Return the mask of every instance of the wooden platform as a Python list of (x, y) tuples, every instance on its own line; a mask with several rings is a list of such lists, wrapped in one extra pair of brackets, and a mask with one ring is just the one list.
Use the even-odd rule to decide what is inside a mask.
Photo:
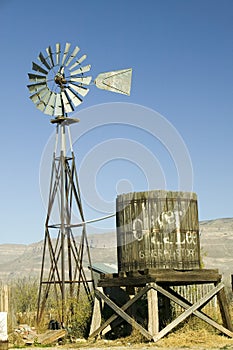
[(163, 284), (172, 286), (177, 285), (204, 284), (209, 283), (213, 283), (215, 284), (221, 281), (221, 276), (217, 269), (207, 269), (185, 270), (163, 269), (148, 269), (140, 271), (134, 271), (126, 273), (112, 274), (102, 274), (98, 282), (98, 287), (105, 287), (128, 286), (142, 286), (148, 283), (155, 282), (159, 284)]
[[(192, 270), (187, 270), (147, 269), (142, 271), (132, 271), (127, 273), (111, 274), (106, 274), (102, 275), (98, 282), (98, 286), (95, 291), (95, 302), (90, 333), (90, 337), (94, 338), (105, 334), (113, 324), (116, 319), (124, 320), (134, 328), (135, 328), (146, 338), (155, 342), (160, 339), (188, 317), (193, 314), (215, 328), (222, 333), (233, 338), (233, 329), (226, 296), (224, 289), (224, 285), (221, 281), (221, 276), (217, 270), (202, 269)], [(181, 314), (162, 329), (159, 326), (159, 316), (158, 297), (157, 292), (180, 306), (185, 310)], [(203, 296), (193, 304), (175, 291), (170, 287), (179, 285), (184, 286), (195, 284), (211, 284), (214, 286)], [(146, 295), (148, 303), (148, 322), (147, 329), (141, 325), (127, 312), (135, 302), (144, 296)], [(132, 289), (131, 287), (141, 287), (133, 289), (135, 293), (131, 295), (126, 303), (120, 307), (111, 299), (110, 294), (103, 291), (108, 290), (114, 290), (118, 293), (120, 287), (126, 287), (126, 291)], [(223, 324), (218, 323), (201, 310), (216, 295), (220, 309)], [(103, 323), (101, 315), (103, 304), (108, 305), (115, 313)]]

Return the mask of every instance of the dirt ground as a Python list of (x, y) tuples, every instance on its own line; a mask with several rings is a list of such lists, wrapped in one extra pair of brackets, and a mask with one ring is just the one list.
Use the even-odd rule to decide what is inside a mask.
[[(88, 340), (82, 339), (75, 339), (73, 343), (59, 344), (61, 345), (47, 347), (47, 350), (102, 350), (157, 350), (229, 350), (233, 350), (233, 339), (217, 332), (211, 327), (207, 328), (203, 327), (203, 324), (199, 322), (195, 330), (190, 325), (190, 323), (186, 325), (174, 332), (172, 332), (155, 343), (156, 342), (148, 342), (143, 339), (141, 335), (135, 332), (129, 336), (124, 338), (119, 338), (114, 340), (100, 339), (95, 340), (89, 339)], [(46, 346), (41, 347), (39, 344), (33, 347), (29, 346), (23, 348), (29, 350), (45, 350)], [(17, 350), (15, 346), (13, 350)]]
[[(136, 344), (138, 345), (112, 346), (101, 346), (91, 347), (87, 346), (83, 347), (82, 346), (80, 347), (76, 345), (75, 347), (50, 347), (46, 349), (51, 350), (59, 350), (63, 349), (72, 350), (103, 350), (101, 349), (108, 350), (160, 350), (211, 350), (228, 350), (233, 349), (233, 344), (231, 345), (222, 346), (218, 347), (210, 347), (206, 346), (202, 347), (196, 345), (193, 347), (188, 347), (190, 346), (184, 347), (185, 346), (179, 347), (161, 347), (157, 345), (153, 344), (147, 344), (149, 345), (141, 344)], [(32, 348), (25, 348), (28, 350), (46, 350), (45, 346), (42, 348), (36, 347)], [(14, 350), (22, 350), (22, 348), (20, 349), (14, 348)]]
[[(166, 345), (157, 343), (145, 343), (133, 344), (129, 343), (121, 344), (121, 342), (113, 341), (115, 342), (100, 341), (92, 344), (88, 342), (86, 343), (81, 342), (80, 344), (76, 343), (75, 345), (62, 345), (50, 347), (47, 348), (49, 350), (100, 350), (162, 350), (228, 350), (233, 349), (233, 339), (223, 339), (223, 341), (218, 342), (212, 345), (208, 340), (206, 344), (198, 344), (196, 343), (192, 345), (190, 343), (186, 345), (182, 343), (178, 346), (173, 346), (171, 342), (167, 347)], [(46, 347), (41, 347), (35, 346), (37, 347), (27, 347), (26, 350), (47, 350)], [(20, 349), (14, 348), (14, 350), (22, 350), (22, 348)]]

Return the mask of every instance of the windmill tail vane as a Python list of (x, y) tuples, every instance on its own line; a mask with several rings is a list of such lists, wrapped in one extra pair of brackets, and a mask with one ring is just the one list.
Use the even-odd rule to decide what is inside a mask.
[(132, 72), (132, 68), (128, 68), (130, 69), (126, 69), (108, 72), (104, 73), (100, 73), (96, 78), (94, 82), (95, 84), (98, 88), (118, 93), (124, 94), (129, 96), (130, 94), (131, 86)]

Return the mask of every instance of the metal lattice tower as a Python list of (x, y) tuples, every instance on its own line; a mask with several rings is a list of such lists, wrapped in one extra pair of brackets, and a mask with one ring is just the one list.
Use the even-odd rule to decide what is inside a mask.
[[(90, 302), (92, 302), (92, 291), (94, 287), (91, 259), (87, 236), (86, 227), (75, 160), (70, 133), (70, 125), (80, 120), (68, 117), (68, 113), (73, 112), (77, 106), (81, 104), (82, 98), (90, 91), (87, 87), (92, 81), (92, 77), (84, 75), (90, 70), (91, 65), (81, 66), (82, 62), (86, 59), (86, 54), (77, 59), (77, 55), (80, 49), (77, 45), (70, 53), (70, 43), (66, 43), (62, 54), (61, 45), (57, 42), (54, 52), (50, 46), (46, 50), (46, 55), (39, 53), (39, 64), (32, 62), (32, 68), (36, 73), (28, 73), (29, 80), (33, 83), (27, 86), (31, 94), (30, 98), (38, 109), (44, 113), (54, 117), (51, 121), (56, 127), (56, 136), (51, 173), (47, 213), (45, 224), (45, 231), (38, 301), (37, 320), (40, 324), (52, 287), (55, 299), (59, 320), (63, 326), (68, 318), (75, 314), (75, 303), (79, 301), (81, 291), (84, 290)], [(98, 88), (129, 95), (131, 84), (132, 68), (99, 74), (93, 82)], [(74, 235), (72, 230), (80, 226), (81, 232), (79, 241)], [(90, 266), (89, 278), (84, 267), (84, 254), (86, 258), (86, 263)], [(78, 222), (73, 222), (74, 218), (72, 214), (75, 209), (78, 214)], [(53, 211), (56, 211), (58, 222), (53, 222)]]

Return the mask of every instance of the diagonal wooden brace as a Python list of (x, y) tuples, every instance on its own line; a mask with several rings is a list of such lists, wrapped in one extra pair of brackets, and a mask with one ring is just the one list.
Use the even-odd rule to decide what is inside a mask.
[[(149, 289), (152, 289), (148, 286), (147, 286), (142, 289), (131, 299), (121, 307), (121, 310), (125, 311), (126, 310), (131, 306), (146, 293), (147, 293)], [(95, 337), (105, 329), (115, 320), (120, 316), (117, 314), (113, 314), (109, 319), (104, 322), (104, 324), (99, 327), (94, 331), (90, 334), (90, 338), (91, 338)], [(96, 293), (97, 290), (95, 290), (96, 297), (100, 298), (101, 300), (101, 296)]]
[[(117, 315), (121, 317), (126, 321), (133, 327), (135, 328), (144, 336), (150, 341), (153, 337), (148, 331), (139, 324), (137, 322), (118, 306), (105, 295), (98, 290), (95, 291), (97, 297), (101, 298)], [(127, 307), (128, 307), (133, 304), (132, 303), (136, 301), (136, 297), (137, 295), (137, 299), (150, 289), (146, 287), (144, 292), (139, 297), (138, 293)], [(90, 335), (92, 338), (97, 331), (99, 332), (99, 329), (103, 327), (99, 327), (95, 332)], [(109, 319), (106, 323), (108, 322), (108, 324), (112, 322), (113, 320), (109, 321)], [(125, 304), (125, 305), (130, 303), (129, 302)]]
[[(232, 326), (233, 325), (229, 324), (229, 327), (224, 325), (224, 326), (219, 324), (210, 317), (203, 312), (197, 310), (193, 312), (193, 314), (217, 329), (224, 334), (230, 337), (233, 337)], [(173, 301), (177, 301), (177, 305), (178, 304), (185, 309), (189, 309), (188, 308), (193, 305), (183, 297), (173, 290), (169, 288), (168, 287), (168, 291), (172, 294), (174, 298)], [(222, 289), (218, 292), (217, 296), (224, 290)], [(228, 310), (226, 310), (224, 311), (228, 312)]]
[(160, 286), (155, 283), (150, 284), (151, 287), (175, 302), (186, 309), (184, 312), (168, 325), (164, 328), (156, 335), (152, 338), (156, 342), (164, 336), (180, 323), (186, 319), (186, 318), (192, 314), (194, 314), (205, 321), (229, 336), (233, 338), (233, 333), (224, 327), (219, 325), (205, 314), (204, 314), (197, 310), (202, 307), (211, 299), (224, 288), (224, 284), (222, 283), (219, 284), (210, 291), (202, 298), (194, 304), (190, 306), (189, 304), (184, 302), (174, 295)]

